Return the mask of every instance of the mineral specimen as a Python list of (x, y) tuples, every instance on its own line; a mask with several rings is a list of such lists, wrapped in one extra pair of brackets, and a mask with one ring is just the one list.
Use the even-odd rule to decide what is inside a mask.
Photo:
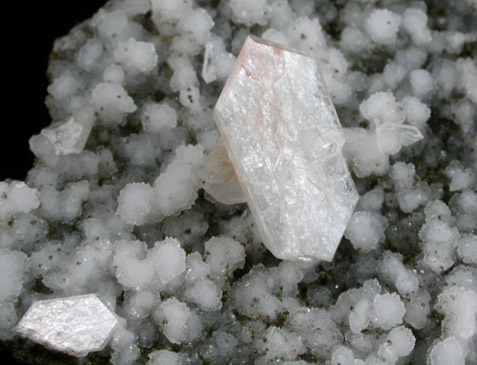
[(321, 76), (317, 60), (300, 51), (288, 48), (250, 35), (246, 40), (235, 65), (217, 102), (214, 116), (228, 153), (265, 245), (278, 258), (293, 260), (304, 260), (319, 259), (331, 261), (355, 206), (358, 196), (341, 152), (344, 140), (336, 113)]
[(85, 356), (90, 352), (99, 351), (103, 349), (109, 341), (118, 322), (118, 318), (107, 308), (95, 294), (85, 295), (34, 302), (17, 326), (17, 331), (24, 337), (58, 351), (79, 357)]
[[(104, 364), (120, 365), (209, 364), (384, 364), (477, 365), (477, 124), (476, 1), (342, 0), (110, 0), (103, 8), (55, 42), (48, 69), (50, 83), (46, 102), (55, 126), (72, 118), (81, 125), (93, 124), (88, 140), (81, 153), (58, 154), (43, 132), (29, 140), (36, 161), (23, 182), (11, 180), (0, 182), (0, 352), (27, 364)], [(213, 118), (214, 107), (248, 33), (310, 53), (320, 64), (322, 78), (336, 107), (346, 141), (342, 149), (360, 197), (332, 263), (278, 260), (264, 247), (254, 219), (246, 204), (225, 205), (209, 198), (215, 188), (236, 186), (240, 190), (221, 190), (227, 200), (233, 191), (243, 194), (223, 143), (217, 145), (219, 133)], [(115, 303), (114, 310), (121, 318), (107, 347), (79, 361), (16, 339), (18, 321), (34, 301), (70, 296), (95, 292), (104, 303)], [(7, 21), (8, 61), (29, 69), (15, 76), (8, 67), (5, 119), (4, 141), (23, 145), (23, 137), (11, 130), (16, 125), (39, 128), (40, 119), (29, 100), (37, 99), (37, 84), (28, 77), (32, 52), (39, 59), (31, 37), (47, 19), (39, 13), (27, 18), (36, 4), (44, 10), (56, 3), (5, 1), (4, 5), (24, 7), (13, 13), (23, 32), (15, 32)], [(4, 143), (2, 170), (7, 177), (8, 165), (18, 165), (21, 159), (9, 143)], [(288, 66), (284, 77), (306, 86), (316, 78), (308, 67), (309, 81)], [(216, 174), (199, 176), (206, 157), (222, 169)], [(70, 1), (60, 15), (64, 21), (76, 6), (94, 6), (93, 2)], [(318, 132), (303, 136), (303, 150), (313, 155), (304, 142), (317, 140)], [(284, 104), (306, 101), (289, 92)], [(267, 59), (264, 73), (278, 71)], [(314, 119), (322, 115), (322, 107), (315, 107)], [(313, 219), (303, 210), (303, 222)]]

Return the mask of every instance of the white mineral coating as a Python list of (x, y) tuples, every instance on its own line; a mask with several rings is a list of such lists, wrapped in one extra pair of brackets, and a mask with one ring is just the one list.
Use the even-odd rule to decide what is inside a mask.
[(424, 328), (428, 322), (428, 316), (430, 313), (430, 305), (429, 305), (431, 298), (430, 294), (426, 291), (421, 291), (416, 294), (412, 296), (406, 304), (406, 311), (405, 322), (418, 330)]
[(177, 353), (172, 351), (164, 350), (152, 351), (148, 356), (149, 360), (148, 359), (147, 365), (181, 365), (183, 358), (182, 354)]
[(14, 250), (4, 248), (0, 248), (0, 302), (4, 303), (8, 301), (14, 302), (17, 297), (21, 292), (25, 272), (27, 268), (27, 259), (24, 253)]
[(394, 285), (402, 296), (408, 296), (417, 293), (419, 286), (418, 277), (416, 273), (411, 270), (406, 268), (402, 262), (403, 258), (400, 254), (387, 251), (383, 254), (383, 259), (379, 266), (379, 270), (382, 274), (383, 278)]
[(88, 294), (79, 296), (39, 301), (34, 302), (15, 328), (23, 336), (46, 347), (78, 357), (85, 357), (88, 353), (102, 350), (108, 343), (118, 322), (117, 316), (106, 307), (96, 294)]
[(263, 358), (269, 360), (275, 361), (284, 360), (295, 360), (299, 354), (300, 355), (306, 351), (301, 338), (295, 334), (273, 326), (271, 326), (265, 334), (265, 340), (259, 350), (264, 353)]
[(331, 364), (334, 365), (342, 365), (346, 364), (353, 365), (364, 365), (364, 361), (359, 359), (355, 359), (354, 355), (353, 350), (345, 346), (338, 346), (333, 352), (331, 360)]
[(69, 154), (82, 152), (89, 136), (92, 125), (84, 125), (77, 122), (72, 117), (66, 121), (57, 123), (45, 128), (41, 132), (41, 134), (46, 137), (53, 146), (56, 154), (68, 155)]
[(404, 357), (410, 354), (414, 347), (416, 341), (411, 330), (403, 326), (399, 326), (392, 329), (389, 333), (387, 337), (385, 342), (381, 344), (378, 350), (378, 355), (383, 358), (387, 362), (392, 364), (396, 363), (399, 358)]
[(414, 94), (419, 98), (423, 98), (429, 95), (433, 91), (434, 87), (434, 81), (431, 74), (426, 70), (420, 69), (416, 69), (411, 72), (409, 76), (409, 80)]
[(345, 232), (345, 237), (350, 240), (352, 244), (355, 248), (363, 251), (364, 252), (368, 252), (376, 248), (380, 242), (382, 242), (385, 238), (384, 232), (388, 224), (387, 219), (379, 214), (372, 212), (359, 211), (354, 213), (351, 217)]
[(186, 304), (174, 298), (170, 298), (159, 305), (154, 314), (155, 321), (162, 329), (164, 334), (171, 343), (177, 344), (186, 340), (188, 332), (187, 322), (190, 316), (191, 316), (190, 311)]
[(389, 45), (395, 43), (397, 36), (398, 31), (402, 21), (401, 16), (393, 12), (386, 9), (376, 9), (371, 13), (367, 19), (365, 24), (366, 30), (371, 37), (373, 41), (380, 44)]
[(150, 43), (138, 41), (131, 37), (127, 42), (120, 43), (114, 53), (114, 60), (124, 68), (129, 74), (134, 75), (151, 72), (157, 66), (158, 57), (154, 45)]
[(211, 280), (203, 280), (195, 283), (184, 290), (184, 298), (189, 302), (196, 304), (201, 309), (205, 311), (220, 310), (222, 304), (221, 300), (222, 296), (222, 293)]
[(133, 100), (127, 93), (121, 85), (110, 83), (99, 83), (91, 92), (91, 101), (97, 112), (105, 124), (125, 124), (125, 114), (134, 112), (137, 108)]
[(436, 341), (432, 347), (429, 353), (428, 358), (430, 365), (444, 365), (448, 364), (463, 365), (465, 364), (465, 359), (467, 354), (465, 348), (459, 342), (455, 337), (449, 337), (441, 341)]
[(391, 329), (397, 325), (402, 323), (402, 320), (405, 314), (405, 310), (404, 305), (400, 298), (398, 294), (394, 293), (386, 293), (382, 295), (378, 294), (373, 301), (373, 310), (372, 319), (373, 326), (387, 330)]
[(21, 212), (27, 213), (34, 209), (38, 208), (40, 204), (40, 195), (37, 189), (28, 187), (24, 182), (18, 181), (6, 182), (2, 181), (0, 184), (0, 219), (5, 220)]
[(144, 106), (143, 115), (141, 120), (143, 127), (146, 132), (157, 133), (162, 131), (167, 128), (175, 128), (177, 125), (177, 114), (175, 109), (165, 103), (157, 104), (159, 103), (149, 103)]
[(421, 9), (415, 8), (409, 8), (405, 10), (403, 20), (403, 26), (404, 30), (408, 33), (412, 40), (416, 45), (424, 45), (430, 43), (432, 40), (432, 35), (431, 31), (427, 26), (428, 17), (426, 13)]
[(460, 237), (459, 241), (458, 252), (464, 263), (473, 264), (477, 264), (477, 235), (467, 234)]
[(473, 290), (460, 287), (452, 286), (439, 294), (437, 304), (437, 310), (441, 313), (445, 315), (442, 326), (445, 332), (446, 333), (461, 339), (467, 340), (472, 338), (475, 334), (477, 330), (477, 295)]
[(278, 258), (293, 260), (332, 260), (358, 198), (357, 193), (341, 152), (344, 141), (339, 120), (321, 78), (317, 60), (303, 53), (254, 37), (248, 36), (238, 59), (216, 105), (214, 116), (233, 166), (266, 246)]

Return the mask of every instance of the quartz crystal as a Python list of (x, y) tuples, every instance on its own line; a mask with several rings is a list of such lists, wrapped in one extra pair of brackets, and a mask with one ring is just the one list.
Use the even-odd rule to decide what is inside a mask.
[(238, 179), (266, 247), (278, 258), (292, 260), (332, 260), (358, 198), (357, 193), (341, 151), (344, 141), (341, 127), (332, 102), (323, 82), (317, 60), (305, 53), (254, 37), (250, 35), (246, 40), (235, 65), (216, 104), (214, 117)]
[(34, 302), (18, 324), (17, 331), (23, 336), (52, 349), (74, 356), (81, 357), (85, 356), (90, 352), (102, 350), (109, 341), (118, 322), (118, 318), (107, 308), (95, 294), (85, 295)]

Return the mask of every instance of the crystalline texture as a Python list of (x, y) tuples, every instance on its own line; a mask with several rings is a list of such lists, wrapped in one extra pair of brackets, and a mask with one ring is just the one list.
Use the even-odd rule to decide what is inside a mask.
[(224, 204), (233, 204), (242, 203), (246, 201), (245, 197), (238, 181), (224, 145), (222, 137), (220, 138), (214, 149), (209, 155), (203, 169), (199, 172), (200, 176), (204, 181), (203, 188), (216, 200)]
[(112, 333), (118, 322), (118, 318), (105, 306), (95, 294), (79, 296), (34, 302), (18, 324), (17, 331), (23, 336), (52, 349), (79, 357), (85, 356), (90, 352), (102, 350), (110, 340)]
[(266, 246), (278, 258), (293, 260), (321, 259), (331, 261), (357, 201), (358, 196), (341, 151), (344, 141), (340, 124), (320, 73), (317, 60), (301, 52), (251, 36), (246, 41), (216, 105), (214, 116), (238, 179)]
[(54, 146), (56, 154), (61, 154), (65, 155), (82, 152), (91, 131), (91, 126), (87, 126), (77, 123), (73, 118), (71, 118), (64, 122), (57, 123), (43, 129), (41, 132)]

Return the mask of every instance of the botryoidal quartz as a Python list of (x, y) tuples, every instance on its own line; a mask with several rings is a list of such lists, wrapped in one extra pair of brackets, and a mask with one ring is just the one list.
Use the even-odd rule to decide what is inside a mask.
[(46, 347), (78, 357), (85, 357), (88, 353), (102, 350), (110, 340), (113, 332), (118, 323), (118, 319), (102, 302), (95, 293), (78, 296), (39, 301), (34, 302), (18, 324), (16, 329), (23, 336)]
[(250, 35), (246, 40), (215, 107), (214, 117), (233, 166), (265, 245), (278, 258), (292, 260), (332, 260), (357, 201), (358, 195), (341, 151), (344, 141), (341, 126), (321, 76), (317, 59), (303, 53)]

